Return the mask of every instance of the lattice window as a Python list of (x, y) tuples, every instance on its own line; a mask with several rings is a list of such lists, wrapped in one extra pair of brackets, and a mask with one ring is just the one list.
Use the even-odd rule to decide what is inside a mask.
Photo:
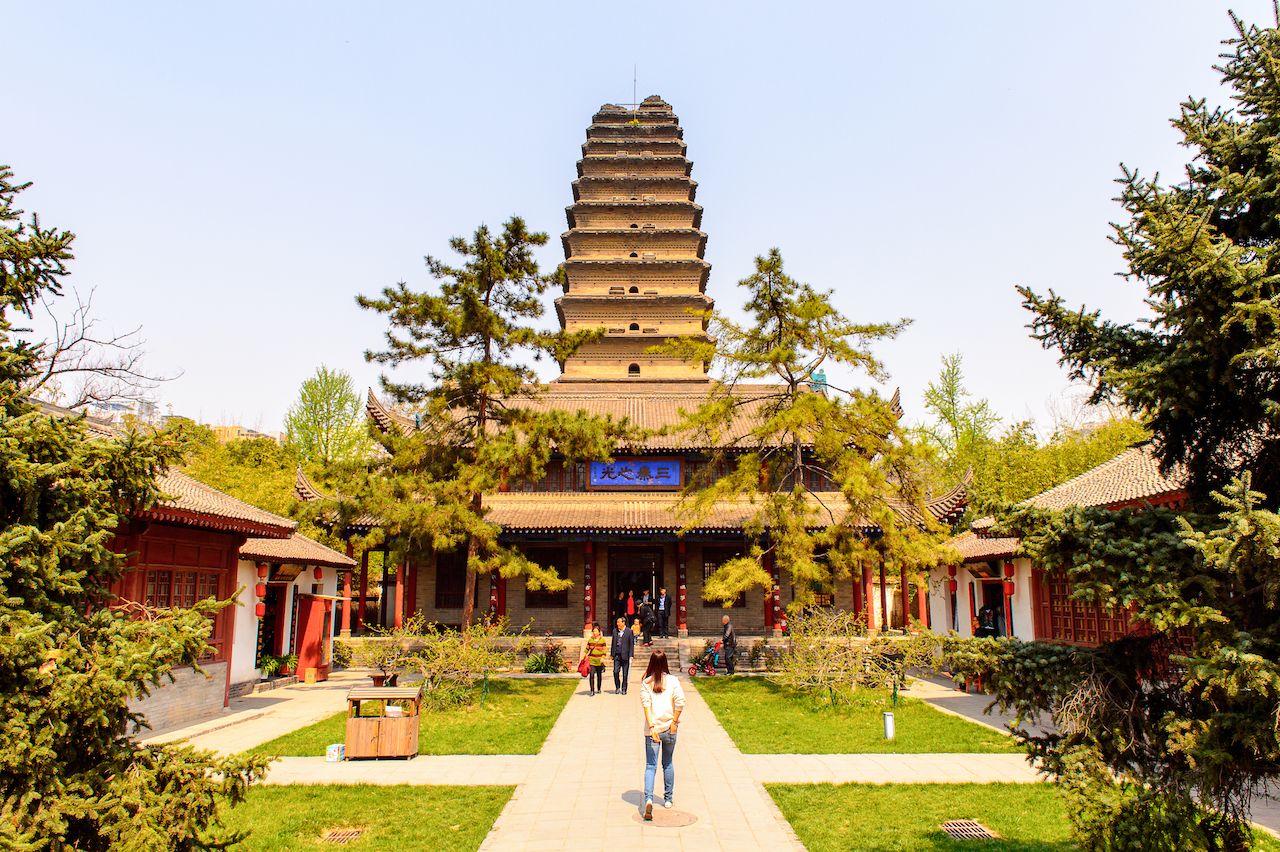
[[(531, 548), (525, 550), (525, 554), (529, 559), (546, 568), (554, 568), (560, 579), (568, 579), (568, 548)], [(566, 608), (568, 604), (568, 590), (556, 591), (526, 589), (525, 608)]]

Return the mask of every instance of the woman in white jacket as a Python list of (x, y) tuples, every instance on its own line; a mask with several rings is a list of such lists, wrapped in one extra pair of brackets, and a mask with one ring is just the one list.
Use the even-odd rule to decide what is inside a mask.
[(674, 769), (672, 762), (680, 718), (685, 704), (685, 698), (681, 684), (676, 677), (670, 674), (666, 654), (661, 650), (654, 650), (651, 656), (641, 684), (641, 704), (643, 709), (646, 762), (644, 794), (644, 820), (652, 820), (653, 790), (659, 757), (662, 765), (665, 791), (663, 806), (670, 809), (673, 803)]

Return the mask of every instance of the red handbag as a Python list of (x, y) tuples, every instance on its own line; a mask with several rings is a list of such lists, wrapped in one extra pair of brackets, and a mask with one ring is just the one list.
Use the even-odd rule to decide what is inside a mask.
[(586, 656), (581, 661), (578, 667), (578, 671), (581, 677), (588, 677), (590, 670), (590, 665)]

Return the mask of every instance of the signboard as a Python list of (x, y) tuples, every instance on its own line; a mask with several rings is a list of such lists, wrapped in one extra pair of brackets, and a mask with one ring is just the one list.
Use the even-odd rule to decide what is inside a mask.
[(589, 467), (588, 487), (593, 490), (620, 489), (652, 490), (663, 489), (679, 489), (682, 485), (682, 461), (678, 459), (634, 458), (624, 458), (608, 462), (592, 461)]

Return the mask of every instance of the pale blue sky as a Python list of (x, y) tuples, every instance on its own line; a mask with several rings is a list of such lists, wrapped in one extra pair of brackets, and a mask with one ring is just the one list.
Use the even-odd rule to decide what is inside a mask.
[[(1068, 386), (1052, 355), (1027, 338), (1015, 283), (1050, 288), (1126, 319), (1141, 310), (1139, 290), (1115, 277), (1121, 257), (1108, 238), (1119, 162), (1174, 174), (1186, 159), (1168, 122), (1186, 94), (1222, 97), (1212, 65), (1231, 31), (1226, 4), (1204, 0), (1046, 3), (618, 4), (6, 3), (2, 15), (7, 61), (1, 161), (35, 184), (23, 206), (79, 234), (74, 283), (96, 288), (99, 314), (119, 327), (142, 323), (153, 369), (185, 373), (159, 393), (179, 414), (276, 430), (300, 383), (321, 362), (348, 370), (362, 389), (377, 379), (361, 352), (378, 343), (382, 323), (355, 307), (353, 296), (402, 280), (424, 286), (423, 254), (446, 252), (448, 237), (517, 213), (553, 235), (542, 259), (549, 270), (562, 258), (559, 239), (584, 130), (599, 103), (630, 99), (632, 63), (639, 65), (639, 95), (659, 94), (672, 103), (684, 126), (713, 266), (709, 293), (726, 309), (741, 302), (733, 283), (749, 273), (753, 255), (778, 245), (794, 275), (836, 293), (837, 304), (855, 320), (915, 319), (906, 335), (879, 350), (913, 417), (943, 353), (962, 351), (971, 388), (1009, 418), (1046, 417), (1046, 402)], [(1247, 20), (1270, 21), (1268, 0), (1238, 0), (1230, 5)]]

